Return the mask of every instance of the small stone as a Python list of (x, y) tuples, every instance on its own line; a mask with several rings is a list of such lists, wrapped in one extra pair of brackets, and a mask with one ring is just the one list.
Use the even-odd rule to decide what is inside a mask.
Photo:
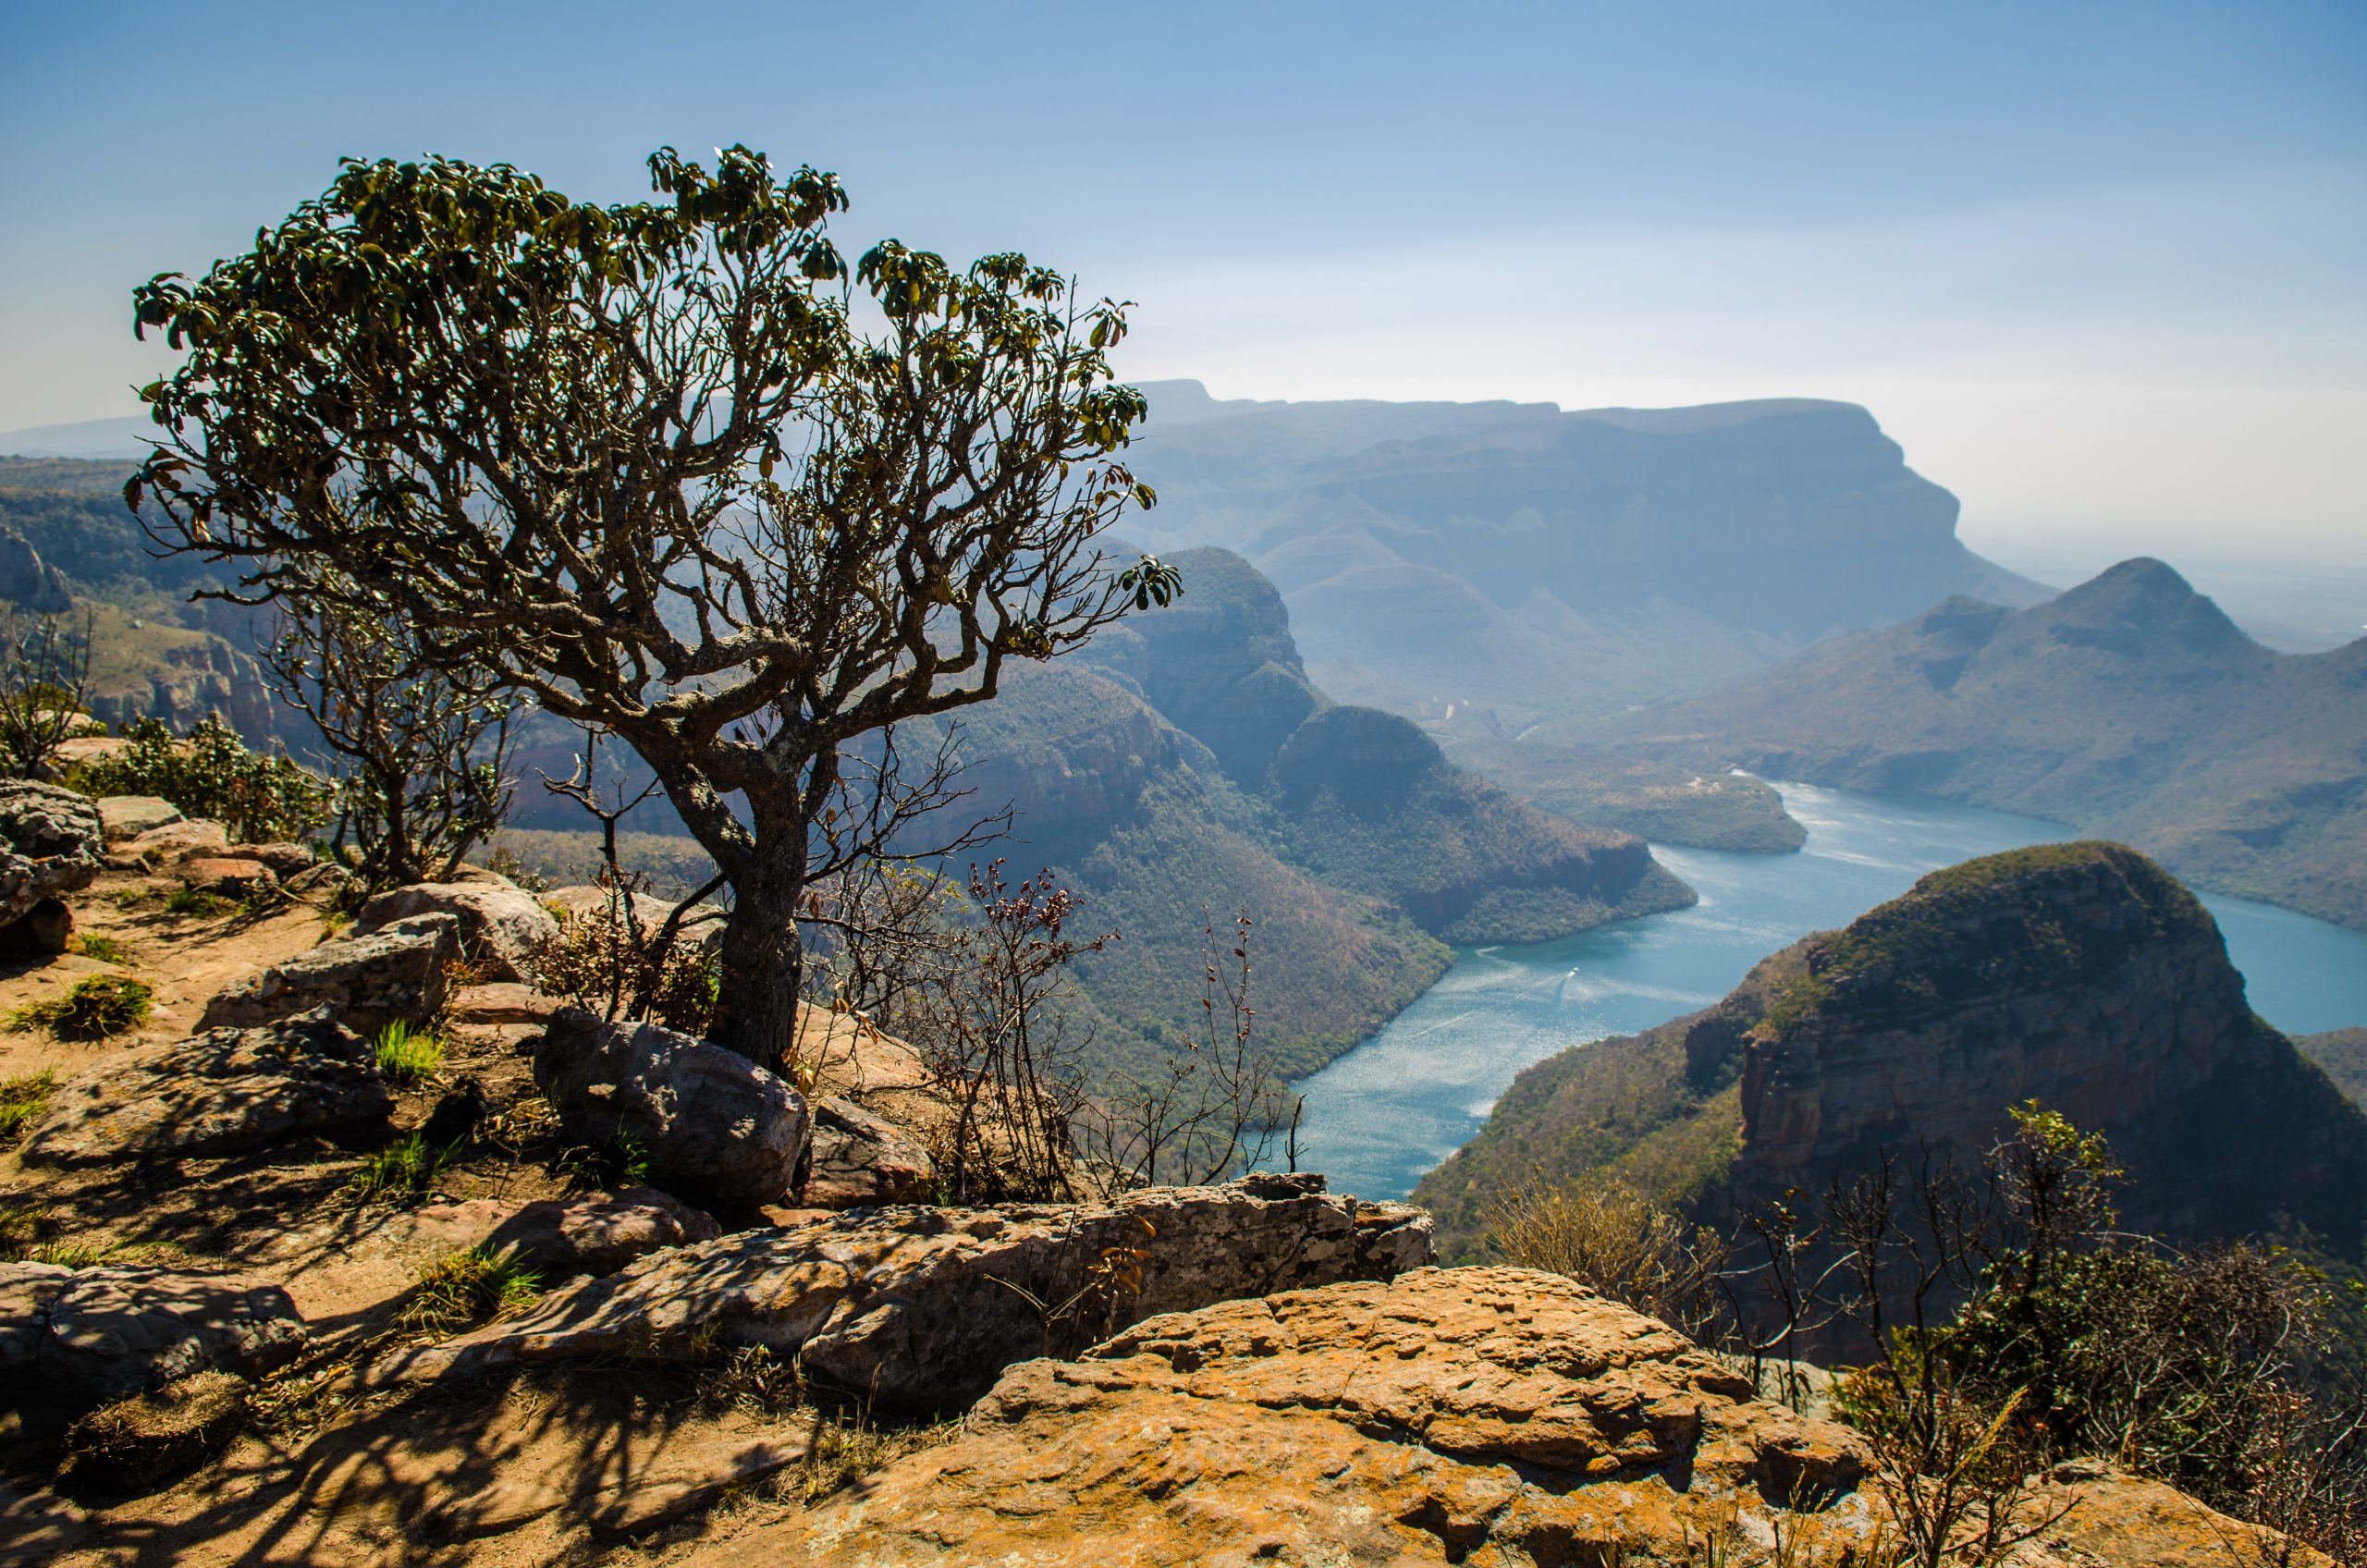
[(183, 884), (191, 889), (241, 901), (262, 898), (277, 890), (279, 881), (270, 868), (256, 859), (207, 854), (193, 856), (182, 862), (179, 874)]
[(57, 898), (45, 898), (36, 901), (23, 916), (0, 929), (0, 952), (24, 954), (55, 954), (65, 952), (70, 944), (74, 923), (69, 906)]

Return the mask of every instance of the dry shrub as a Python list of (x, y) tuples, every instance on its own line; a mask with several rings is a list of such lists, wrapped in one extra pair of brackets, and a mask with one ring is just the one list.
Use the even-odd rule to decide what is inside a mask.
[(1689, 1228), (1675, 1213), (1600, 1170), (1566, 1183), (1534, 1182), (1499, 1203), (1490, 1214), (1490, 1233), (1495, 1250), (1505, 1262), (1564, 1276), (1597, 1292), (1655, 1317), (1697, 1339), (1710, 1339), (1720, 1310), (1719, 1280), (1728, 1255), (1723, 1240), (1708, 1228)]
[(153, 1489), (221, 1451), (248, 1422), (248, 1385), (230, 1372), (208, 1371), (101, 1406), (77, 1421), (66, 1434), (67, 1464), (61, 1477), (67, 1485), (112, 1491)]
[(704, 1035), (715, 1012), (719, 965), (716, 951), (705, 941), (684, 937), (663, 918), (652, 918), (663, 906), (604, 876), (611, 897), (603, 907), (562, 914), (558, 938), (544, 943), (535, 957), (542, 986), (608, 1019), (652, 1020), (691, 1035)]

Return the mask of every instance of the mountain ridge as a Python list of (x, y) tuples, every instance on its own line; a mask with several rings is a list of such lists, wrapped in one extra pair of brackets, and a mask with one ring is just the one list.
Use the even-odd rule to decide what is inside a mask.
[(2054, 598), (2020, 610), (1956, 596), (1899, 625), (1832, 640), (1754, 678), (1590, 726), (1578, 734), (1602, 754), (1885, 792), (1926, 795), (2067, 822), (2084, 833), (2128, 840), (2211, 889), (2264, 900), (2358, 928), (2367, 928), (2367, 638), (2323, 654), (2282, 654), (2256, 643), (2165, 562), (2135, 557)]

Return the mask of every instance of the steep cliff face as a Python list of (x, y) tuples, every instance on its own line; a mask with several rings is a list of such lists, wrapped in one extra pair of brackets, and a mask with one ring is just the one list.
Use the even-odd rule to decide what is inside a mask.
[(1210, 748), (1228, 776), (1256, 785), (1295, 729), (1324, 702), (1306, 679), (1281, 594), (1272, 583), (1232, 551), (1196, 548), (1171, 558), (1186, 583), (1185, 596), (1157, 614), (1136, 616), (1098, 638), (1086, 649), (1084, 657), (1134, 682), (1159, 713)]
[(2120, 845), (2083, 841), (1990, 856), (1937, 873), (1841, 931), (1811, 937), (1767, 961), (1720, 1006), (1637, 1036), (1576, 1048), (1532, 1069), (1506, 1094), (1482, 1136), (1425, 1182), (1416, 1197), (1441, 1207), (1442, 1234), (1468, 1245), (1488, 1199), (1538, 1166), (1566, 1172), (1603, 1164), (1707, 1209), (1856, 1177), (1886, 1154), (1913, 1158), (1921, 1147), (1976, 1162), (2007, 1128), (2007, 1108), (2033, 1098), (2106, 1135), (2129, 1178), (2124, 1214), (2133, 1225), (2183, 1239), (2254, 1232), (2296, 1220), (2341, 1255), (2357, 1256), (2367, 1221), (2367, 1120), (2295, 1046), (2251, 1013), (2214, 923), (2194, 897), (2145, 856)]
[(1863, 408), (1809, 399), (1774, 399), (1687, 409), (1564, 410), (1548, 404), (1218, 401), (1194, 382), (1149, 384), (1152, 420), (1130, 459), (1162, 499), (1135, 527), (1153, 548), (1210, 543), (1234, 548), (1282, 587), (1315, 678), (1335, 695), (1457, 727), (1493, 717), (1510, 729), (1566, 715), (1605, 713), (1737, 676), (1830, 631), (1895, 621), (1955, 592), (2025, 603), (2042, 591), (1968, 553), (1955, 536), (1956, 497), (1915, 472)]
[(1689, 904), (1693, 897), (1632, 834), (1586, 827), (1539, 810), (1457, 766), (1419, 727), (1379, 708), (1331, 704), (1306, 678), (1282, 598), (1271, 582), (1232, 551), (1196, 548), (1174, 557), (1185, 591), (1174, 606), (1135, 617), (1086, 649), (1085, 657), (1203, 744), (1226, 778), (1260, 806), (1263, 833), (1284, 859), (1337, 886), (1384, 900), (1427, 932), (1457, 942), (1549, 939), (1613, 919)]
[(1740, 1103), (1743, 1140), (1733, 1180), (1744, 1194), (1810, 1186), (1921, 1143), (1977, 1152), (2004, 1131), (2004, 1108), (2031, 1096), (2108, 1135), (2132, 1175), (2131, 1218), (2188, 1235), (2255, 1227), (2281, 1207), (2348, 1249), (2360, 1240), (2367, 1127), (2318, 1071), (2250, 1012), (2214, 920), (2190, 893), (2143, 856), (2120, 845), (2083, 842), (2016, 851), (1938, 872), (1841, 932), (1808, 940), (1798, 974), (1772, 993), (1760, 1022), (1743, 1037)]

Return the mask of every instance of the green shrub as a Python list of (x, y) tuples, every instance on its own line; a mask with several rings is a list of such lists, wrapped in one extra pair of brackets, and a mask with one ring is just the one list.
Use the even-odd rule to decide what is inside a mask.
[(123, 944), (112, 937), (95, 933), (78, 935), (74, 940), (74, 949), (80, 954), (101, 962), (122, 964), (130, 962), (129, 952)]
[(404, 1327), (443, 1331), (467, 1327), (528, 1305), (542, 1290), (541, 1277), (513, 1251), (494, 1252), (481, 1244), (443, 1254), (419, 1268), (414, 1296), (399, 1317)]
[(0, 1080), (0, 1148), (12, 1145), (43, 1116), (55, 1086), (55, 1073), (49, 1069)]
[(457, 1152), (457, 1145), (435, 1149), (426, 1145), (423, 1133), (415, 1132), (371, 1154), (348, 1185), (361, 1198), (386, 1196), (399, 1199), (422, 1197), (432, 1192)]
[(119, 755), (85, 765), (74, 777), (76, 786), (93, 795), (140, 794), (162, 797), (191, 816), (221, 821), (234, 839), (251, 842), (298, 840), (326, 821), (334, 787), (285, 756), (259, 757), (217, 717), (208, 716), (178, 741), (161, 719), (139, 719), (126, 732), (131, 745)]
[(7, 1016), (10, 1028), (20, 1031), (44, 1027), (61, 1041), (103, 1041), (136, 1029), (147, 1021), (153, 1006), (153, 991), (144, 982), (125, 976), (90, 975), (76, 983), (63, 997), (46, 998), (24, 1005)]
[(374, 1041), (375, 1059), (380, 1073), (391, 1083), (400, 1085), (412, 1085), (432, 1078), (442, 1065), (446, 1044), (436, 1035), (399, 1019), (382, 1027)]

